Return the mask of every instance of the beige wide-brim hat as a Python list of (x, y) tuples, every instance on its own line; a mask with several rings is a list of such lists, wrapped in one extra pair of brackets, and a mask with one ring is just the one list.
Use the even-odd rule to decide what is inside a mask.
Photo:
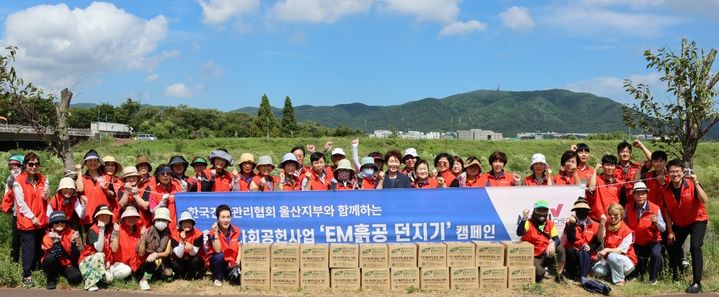
[(76, 187), (75, 182), (72, 178), (68, 177), (65, 177), (61, 179), (59, 183), (58, 190), (59, 191), (63, 189), (71, 189), (76, 190)]
[(137, 167), (126, 167), (128, 168), (124, 168), (123, 173), (121, 177), (123, 180), (127, 178), (128, 177), (135, 176), (139, 177), (140, 175), (136, 168)]
[(127, 206), (121, 216), (121, 219), (124, 219), (128, 217), (140, 217), (140, 215), (136, 208), (133, 206)]
[(110, 163), (114, 163), (116, 166), (116, 174), (120, 172), (123, 172), (123, 166), (118, 162), (116, 160), (113, 156), (109, 155), (104, 157), (103, 156), (102, 160), (104, 163), (105, 164)]
[(168, 208), (162, 207), (156, 209), (154, 214), (153, 221), (156, 220), (160, 219), (165, 220), (169, 222), (171, 222), (170, 212)]

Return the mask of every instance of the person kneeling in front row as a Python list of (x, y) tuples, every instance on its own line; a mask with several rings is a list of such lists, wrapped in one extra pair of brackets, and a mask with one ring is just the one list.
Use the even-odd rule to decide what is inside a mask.
[(554, 276), (556, 282), (562, 282), (563, 279), (560, 272), (565, 260), (565, 250), (560, 244), (559, 236), (556, 228), (553, 222), (547, 218), (549, 210), (548, 202), (544, 200), (538, 200), (535, 204), (530, 218), (529, 215), (529, 210), (524, 210), (523, 217), (518, 225), (517, 234), (521, 239), (534, 245), (534, 254), (535, 278), (537, 282), (541, 282), (547, 269)]

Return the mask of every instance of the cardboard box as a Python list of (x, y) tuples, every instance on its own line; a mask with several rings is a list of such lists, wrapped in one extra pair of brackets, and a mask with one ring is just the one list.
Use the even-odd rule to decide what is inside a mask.
[(299, 269), (299, 244), (283, 243), (274, 243), (271, 247), (271, 268)]
[(448, 290), (450, 287), (450, 281), (449, 268), (445, 267), (446, 268), (420, 268), (420, 285), (421, 289), (426, 290)]
[(243, 289), (256, 290), (271, 290), (270, 281), (271, 277), (269, 268), (249, 268), (245, 269), (242, 269), (241, 280), (241, 286)]
[(508, 289), (522, 289), (527, 285), (531, 285), (535, 283), (535, 266), (528, 266), (524, 267), (508, 267)]
[(377, 243), (373, 244), (359, 244), (359, 268), (388, 268), (388, 248), (387, 244)]
[(390, 276), (391, 290), (398, 290), (403, 291), (411, 287), (416, 288), (420, 288), (420, 281), (419, 268), (390, 268)]
[(447, 267), (470, 267), (476, 265), (476, 248), (474, 243), (470, 242), (446, 242), (447, 250)]
[(506, 251), (505, 262), (505, 266), (534, 266), (534, 246), (527, 242), (515, 242), (505, 241), (501, 244), (505, 245)]
[(479, 289), (506, 289), (508, 285), (507, 279), (507, 275), (508, 271), (507, 267), (480, 267), (479, 272)]
[(475, 266), (471, 267), (454, 267), (450, 268), (450, 284), (452, 289), (479, 289), (479, 269)]
[(447, 267), (447, 246), (443, 243), (417, 243), (418, 255), (418, 267), (429, 267), (427, 268), (435, 267), (440, 268)]
[(310, 268), (315, 269), (327, 269), (329, 265), (329, 246), (325, 244), (301, 244), (300, 247), (300, 269), (306, 269)]
[(270, 270), (271, 276), (271, 290), (297, 290), (300, 286), (300, 274), (298, 268), (292, 269), (274, 268)]
[(361, 268), (361, 288), (364, 290), (374, 290), (389, 291), (391, 287), (390, 284), (390, 268)]
[(358, 245), (354, 244), (331, 244), (329, 248), (329, 268), (359, 268), (359, 249)]
[(389, 268), (413, 268), (417, 267), (417, 245), (409, 243), (388, 243), (389, 255)]
[(331, 285), (332, 289), (347, 290), (357, 290), (361, 288), (361, 276), (359, 268), (340, 268), (338, 269), (331, 269)]
[(473, 241), (476, 247), (476, 264), (472, 266), (481, 267), (500, 267), (505, 265), (505, 245), (498, 242)]
[(328, 268), (320, 269), (306, 269), (302, 268), (300, 271), (300, 287), (307, 289), (330, 289), (330, 274)]
[(270, 254), (271, 244), (242, 244), (241, 254), (241, 267), (243, 271), (248, 269), (259, 268), (270, 268)]

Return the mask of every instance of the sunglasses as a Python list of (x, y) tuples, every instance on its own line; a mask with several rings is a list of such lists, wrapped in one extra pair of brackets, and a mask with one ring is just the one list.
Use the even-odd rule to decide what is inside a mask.
[(42, 164), (39, 162), (29, 162), (25, 164), (27, 165), (25, 166), (30, 167), (38, 167)]

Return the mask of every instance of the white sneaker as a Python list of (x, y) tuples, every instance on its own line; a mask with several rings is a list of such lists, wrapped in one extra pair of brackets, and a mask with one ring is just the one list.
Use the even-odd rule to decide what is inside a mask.
[(222, 282), (219, 280), (214, 280), (214, 286), (217, 287), (222, 287)]
[(143, 279), (139, 282), (139, 286), (140, 290), (145, 291), (151, 290), (150, 289), (150, 287), (148, 281), (144, 279)]
[(104, 275), (104, 279), (103, 281), (107, 284), (111, 284), (114, 279), (114, 275), (110, 271), (106, 271)]
[(95, 285), (94, 285), (87, 289), (89, 292), (93, 292), (98, 291), (98, 287)]

